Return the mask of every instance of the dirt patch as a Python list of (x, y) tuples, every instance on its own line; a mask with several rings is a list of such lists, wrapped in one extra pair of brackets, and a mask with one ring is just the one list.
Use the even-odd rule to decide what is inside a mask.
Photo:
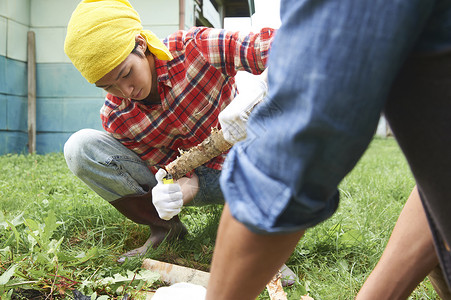
[(12, 300), (37, 300), (46, 299), (46, 295), (43, 293), (39, 291), (35, 290), (15, 289), (11, 297)]

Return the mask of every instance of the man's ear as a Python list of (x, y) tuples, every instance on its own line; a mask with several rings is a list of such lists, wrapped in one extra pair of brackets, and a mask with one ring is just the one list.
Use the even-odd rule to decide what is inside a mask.
[(138, 48), (142, 54), (146, 54), (145, 53), (147, 49), (147, 42), (145, 38), (139, 34), (135, 36), (135, 42), (137, 42), (139, 43)]

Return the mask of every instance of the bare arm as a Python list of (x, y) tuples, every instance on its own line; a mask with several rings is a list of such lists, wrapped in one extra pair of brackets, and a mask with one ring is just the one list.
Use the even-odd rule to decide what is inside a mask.
[(288, 259), (304, 232), (302, 231), (288, 234), (270, 235), (258, 235), (250, 231), (242, 224), (233, 218), (226, 203), (221, 219), (212, 262), (211, 275), (208, 285), (207, 294), (207, 300), (223, 300), (227, 299), (242, 300), (253, 300), (257, 297), (281, 266)]
[(199, 190), (199, 180), (197, 175), (193, 173), (192, 177), (188, 178), (189, 177), (183, 177), (177, 180), (177, 183), (179, 183), (181, 187), (183, 196), (183, 202), (184, 206), (190, 203), (194, 198), (198, 192)]

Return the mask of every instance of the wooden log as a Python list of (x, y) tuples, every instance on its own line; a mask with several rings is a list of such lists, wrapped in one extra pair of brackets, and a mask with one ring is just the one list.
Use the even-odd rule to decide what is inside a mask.
[[(223, 153), (231, 148), (233, 144), (227, 142), (224, 138), (222, 131), (216, 128), (212, 128), (210, 136), (203, 141), (203, 142), (187, 151), (180, 151), (181, 155), (175, 160), (166, 166), (166, 170), (175, 180), (179, 179), (196, 168), (202, 165)], [(255, 95), (246, 95), (253, 99), (253, 106), (246, 109), (245, 113), (248, 118), (256, 105), (263, 101), (266, 95), (267, 69), (261, 75), (259, 84), (258, 82), (259, 89), (255, 90)]]
[(189, 172), (202, 165), (221, 154), (230, 149), (233, 146), (223, 138), (222, 130), (216, 128), (212, 128), (211, 135), (204, 140), (203, 142), (187, 151), (180, 151), (181, 155), (176, 159), (165, 167), (167, 172), (176, 180), (184, 176)]

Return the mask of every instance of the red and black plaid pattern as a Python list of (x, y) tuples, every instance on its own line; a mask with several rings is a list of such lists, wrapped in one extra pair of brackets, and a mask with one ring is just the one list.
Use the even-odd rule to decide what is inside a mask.
[[(154, 174), (158, 167), (166, 165), (177, 157), (179, 149), (186, 150), (198, 144), (208, 137), (212, 127), (219, 127), (218, 113), (231, 102), (236, 93), (235, 76), (237, 71), (244, 70), (258, 75), (265, 69), (271, 43), (275, 30), (266, 27), (258, 33), (245, 34), (210, 28), (194, 28), (188, 31), (179, 31), (166, 38), (164, 42), (174, 57), (172, 61), (161, 61), (156, 58), (156, 68), (161, 104), (155, 104), (107, 95), (105, 103), (101, 110), (101, 117), (104, 128), (123, 144), (136, 153), (147, 162)], [(206, 166), (220, 171), (225, 158), (224, 154), (211, 160)]]

